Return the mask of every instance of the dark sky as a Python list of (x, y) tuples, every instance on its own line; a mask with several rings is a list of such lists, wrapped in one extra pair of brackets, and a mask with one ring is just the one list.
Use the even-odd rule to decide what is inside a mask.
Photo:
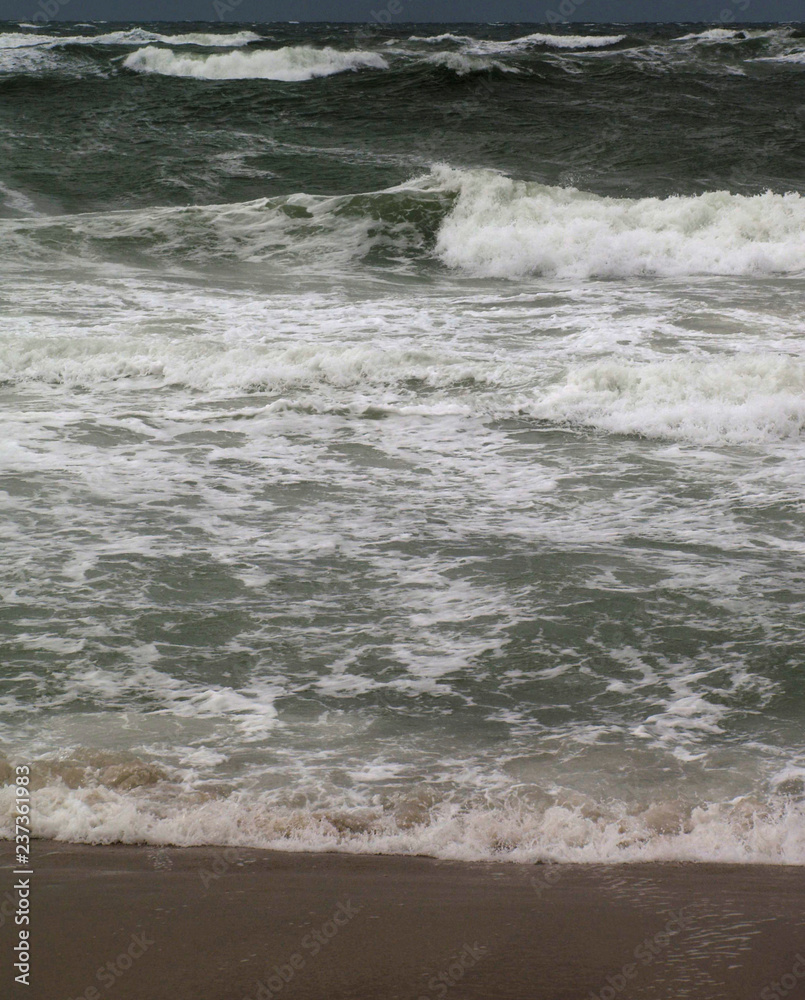
[(579, 21), (708, 21), (728, 23), (735, 21), (805, 20), (804, 0), (0, 0), (0, 19), (43, 20), (45, 15), (64, 20), (232, 20), (237, 21), (314, 20), (378, 22), (522, 21), (526, 22)]

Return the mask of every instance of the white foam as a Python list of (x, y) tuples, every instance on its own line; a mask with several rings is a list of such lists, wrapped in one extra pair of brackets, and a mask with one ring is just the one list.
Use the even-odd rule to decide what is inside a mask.
[(768, 29), (758, 29), (736, 28), (717, 27), (707, 29), (701, 32), (693, 32), (672, 40), (677, 41), (710, 42), (741, 41), (761, 38), (779, 40), (785, 40), (791, 38), (791, 31), (788, 27)]
[(623, 35), (608, 36), (598, 35), (557, 35), (538, 33), (533, 33), (514, 40), (508, 44), (512, 46), (521, 46), (542, 45), (553, 48), (564, 49), (578, 49), (601, 48), (617, 44), (625, 40), (627, 36)]
[(448, 32), (433, 36), (410, 36), (408, 41), (419, 41), (431, 44), (438, 44), (442, 42), (474, 43), (476, 40), (469, 36), (457, 35)]
[(480, 72), (495, 69), (508, 73), (520, 73), (516, 67), (508, 67), (497, 61), (481, 56), (476, 56), (459, 52), (444, 52), (426, 56), (425, 61), (432, 65), (442, 66), (454, 72), (459, 76), (464, 76), (476, 72)]
[(57, 36), (52, 36), (32, 35), (27, 33), (11, 32), (6, 33), (0, 33), (0, 50), (9, 48), (28, 47), (34, 47), (45, 44), (50, 41), (58, 41)]
[(289, 82), (300, 82), (345, 72), (367, 69), (388, 69), (388, 63), (379, 54), (366, 51), (341, 51), (327, 47), (319, 49), (308, 46), (288, 47), (269, 51), (265, 50), (245, 53), (236, 52), (203, 56), (182, 55), (169, 50), (150, 46), (130, 54), (123, 63), (127, 68), (138, 72), (213, 80), (248, 79), (262, 79)]
[(752, 61), (757, 62), (770, 62), (796, 64), (805, 64), (805, 51), (798, 51), (790, 53), (775, 56), (759, 57)]
[(4, 49), (0, 47), (0, 74), (17, 74), (40, 73), (44, 71), (55, 71), (63, 68), (55, 55), (46, 49), (14, 47)]
[[(32, 200), (25, 194), (9, 187), (0, 181), (0, 202), (3, 208), (19, 215), (26, 216), (39, 215)], [(0, 67), (3, 61), (0, 57)]]
[(719, 28), (712, 28), (699, 32), (688, 33), (673, 40), (677, 41), (727, 41), (746, 36), (739, 29), (718, 27)]
[[(472, 385), (505, 381), (507, 369), (511, 380), (522, 379), (523, 369), (515, 364), (508, 367), (496, 359), (491, 364), (470, 360), (448, 350), (415, 351), (365, 343), (349, 344), (306, 342), (265, 344), (242, 339), (239, 345), (189, 339), (157, 338), (146, 342), (124, 337), (77, 337), (68, 335), (58, 338), (0, 336), (0, 378), (16, 381), (40, 381), (53, 384), (94, 385), (126, 379), (151, 379), (158, 383), (187, 385), (200, 389), (216, 388), (238, 391), (256, 387), (278, 393), (329, 387), (346, 390), (358, 387), (381, 389), (414, 379), (433, 388), (445, 388), (471, 380)], [(306, 316), (300, 302), (300, 321)], [(341, 322), (354, 318), (347, 313)]]
[(125, 31), (81, 38), (81, 42), (89, 42), (93, 44), (126, 45), (139, 45), (155, 42), (178, 46), (188, 45), (203, 47), (236, 47), (248, 45), (261, 40), (263, 37), (251, 31), (241, 31), (227, 34), (223, 33), (203, 33), (193, 32), (175, 35), (165, 35), (136, 28)]
[[(532, 803), (516, 799), (485, 807), (454, 802), (402, 799), (383, 808), (353, 794), (339, 803), (315, 795), (320, 805), (306, 809), (283, 802), (283, 795), (234, 792), (224, 797), (201, 795), (163, 778), (165, 771), (132, 762), (85, 769), (82, 785), (71, 788), (56, 776), (31, 794), (34, 836), (74, 842), (242, 846), (283, 850), (416, 855), (471, 861), (492, 859), (526, 863), (542, 860), (595, 863), (647, 861), (690, 861), (805, 864), (805, 813), (801, 804), (764, 805), (743, 796), (728, 803), (688, 805), (657, 800), (637, 810), (620, 801), (597, 802), (575, 794), (554, 794)], [(0, 834), (10, 836), (15, 805), (12, 785), (0, 786)], [(369, 786), (381, 777), (377, 768), (360, 780)], [(70, 769), (73, 784), (81, 769)]]
[[(388, 321), (382, 315), (359, 317), (350, 311), (334, 321), (333, 334), (340, 323), (366, 323), (366, 343), (263, 343), (240, 332), (237, 344), (192, 338), (92, 336), (65, 328), (62, 336), (0, 337), (0, 378), (13, 383), (39, 382), (120, 390), (159, 385), (185, 386), (200, 391), (243, 392), (259, 390), (279, 397), (267, 405), (266, 412), (341, 412), (345, 407), (357, 414), (380, 408), (383, 412), (444, 418), (460, 415), (482, 419), (521, 417), (594, 427), (605, 432), (719, 445), (754, 444), (798, 439), (805, 429), (805, 366), (800, 358), (777, 354), (743, 353), (723, 358), (634, 362), (618, 357), (575, 367), (558, 380), (535, 358), (469, 358), (448, 349), (413, 350), (371, 341)], [(28, 450), (22, 435), (3, 444), (6, 460), (18, 468), (38, 468), (43, 457)], [(300, 302), (298, 321), (316, 323), (314, 310)], [(429, 389), (423, 398), (405, 387), (413, 383)], [(284, 323), (279, 312), (267, 314), (266, 321)], [(424, 319), (405, 313), (412, 325)]]
[(621, 199), (602, 197), (578, 191), (513, 180), (491, 171), (455, 171), (444, 167), (435, 173), (446, 187), (452, 187), (460, 193), (456, 205), (441, 227), (436, 250), (446, 264), (483, 277), (520, 277), (529, 273), (574, 278), (712, 274), (735, 275), (798, 273), (805, 270), (805, 200), (797, 193), (782, 195), (769, 193), (751, 197), (715, 192), (692, 197)]
[(436, 36), (411, 36), (408, 41), (419, 41), (431, 44), (437, 44), (445, 42), (462, 44), (476, 51), (499, 52), (513, 51), (531, 46), (542, 46), (559, 49), (576, 49), (599, 48), (617, 44), (626, 39), (626, 35), (607, 36), (599, 35), (560, 35), (540, 33), (534, 33), (506, 41), (499, 41), (484, 39), (477, 39), (469, 36), (444, 33)]
[(746, 444), (801, 437), (805, 428), (805, 366), (801, 360), (785, 356), (739, 355), (733, 358), (704, 361), (671, 361), (636, 364), (616, 359), (603, 361), (575, 370), (561, 383), (525, 408), (538, 417), (596, 427), (612, 433), (638, 434), (649, 437), (672, 438), (715, 444)]
[(32, 35), (25, 33), (0, 33), (0, 48), (35, 47), (57, 47), (71, 45), (88, 45), (139, 46), (151, 43), (160, 43), (179, 46), (188, 45), (203, 47), (239, 47), (261, 40), (262, 36), (250, 31), (241, 31), (227, 34), (219, 33), (190, 33), (175, 35), (165, 35), (140, 28), (133, 28), (127, 30), (95, 35)]
[[(107, 670), (95, 665), (90, 657), (73, 658), (69, 682), (52, 698), (51, 709), (73, 704), (79, 699), (97, 707), (102, 704), (108, 713), (95, 716), (100, 721), (113, 719), (115, 713), (129, 710), (146, 713), (150, 723), (164, 716), (176, 730), (182, 719), (191, 728), (208, 719), (220, 734), (226, 730), (241, 748), (250, 742), (263, 739), (277, 724), (277, 712), (274, 702), (283, 692), (280, 686), (258, 678), (239, 688), (220, 683), (196, 683), (159, 670), (150, 661), (159, 658), (150, 647), (137, 647), (129, 666), (119, 671)], [(21, 637), (21, 647), (35, 651), (44, 650), (62, 655), (81, 653), (87, 640), (83, 637), (71, 638), (47, 634)], [(93, 553), (95, 557), (104, 554), (102, 546)]]
[[(494, 171), (437, 167), (429, 174), (382, 192), (367, 192), (362, 198), (385, 207), (399, 199), (401, 209), (380, 225), (372, 210), (355, 210), (355, 196), (314, 196), (303, 194), (238, 204), (181, 209), (147, 209), (4, 223), (0, 252), (8, 259), (42, 259), (59, 245), (52, 238), (57, 228), (93, 241), (139, 237), (144, 251), (186, 259), (234, 258), (251, 261), (305, 257), (312, 265), (324, 267), (361, 258), (378, 248), (404, 265), (408, 257), (430, 254), (421, 227), (422, 208), (429, 208), (435, 225), (442, 211), (434, 253), (447, 267), (480, 277), (518, 279), (533, 275), (570, 279), (628, 278), (646, 276), (675, 277), (699, 275), (752, 276), (801, 274), (805, 269), (805, 200), (798, 193), (745, 196), (722, 191), (693, 196), (632, 199), (603, 197), (574, 189), (514, 180)], [(209, 59), (222, 59), (221, 72), (239, 71), (231, 59), (246, 60), (245, 73), (258, 71), (251, 60), (268, 54), (213, 56), (198, 60), (155, 49), (147, 50), (170, 71), (212, 73)], [(261, 68), (275, 78), (308, 79), (317, 72), (340, 72), (326, 59), (315, 69), (318, 50), (310, 50), (312, 65), (282, 70), (277, 62)], [(42, 231), (48, 238), (44, 245), (37, 235)], [(411, 223), (399, 217), (412, 212)]]

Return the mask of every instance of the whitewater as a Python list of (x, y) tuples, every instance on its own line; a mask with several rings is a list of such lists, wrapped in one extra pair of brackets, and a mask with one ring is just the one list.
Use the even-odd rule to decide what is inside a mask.
[(535, 862), (669, 860), (805, 864), (803, 501), (805, 486), (804, 28), (796, 25), (580, 26), (87, 24), (1, 26), (0, 123), (9, 150), (0, 167), (0, 638), (0, 835), (11, 835), (14, 765), (30, 764), (35, 835), (88, 843), (210, 844)]

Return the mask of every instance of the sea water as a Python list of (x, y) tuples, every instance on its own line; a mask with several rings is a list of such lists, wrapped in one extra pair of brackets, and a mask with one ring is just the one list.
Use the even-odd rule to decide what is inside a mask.
[[(440, 857), (613, 861), (652, 858), (805, 862), (805, 300), (805, 32), (795, 26), (282, 25), (5, 25), (0, 32), (0, 710), (0, 777), (18, 762), (32, 765), (34, 832), (61, 839), (433, 854)], [(0, 787), (0, 824), (10, 834), (14, 795)]]

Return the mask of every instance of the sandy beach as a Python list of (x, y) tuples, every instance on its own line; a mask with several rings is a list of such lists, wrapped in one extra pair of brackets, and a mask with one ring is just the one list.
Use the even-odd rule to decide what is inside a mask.
[[(306, 1000), (384, 1000), (412, 998), (547, 1000), (690, 997), (696, 1000), (744, 1000), (799, 995), (805, 966), (797, 956), (805, 950), (805, 881), (801, 868), (693, 864), (577, 865), (529, 865), (445, 862), (426, 858), (287, 853), (215, 848), (171, 849), (121, 846), (99, 847), (36, 842), (32, 888), (32, 986), (14, 986), (10, 959), (15, 929), (5, 910), (0, 939), (4, 996), (24, 996), (41, 1000), (261, 1000), (278, 997)], [(0, 849), (4, 870), (3, 897), (12, 888), (10, 843)]]

